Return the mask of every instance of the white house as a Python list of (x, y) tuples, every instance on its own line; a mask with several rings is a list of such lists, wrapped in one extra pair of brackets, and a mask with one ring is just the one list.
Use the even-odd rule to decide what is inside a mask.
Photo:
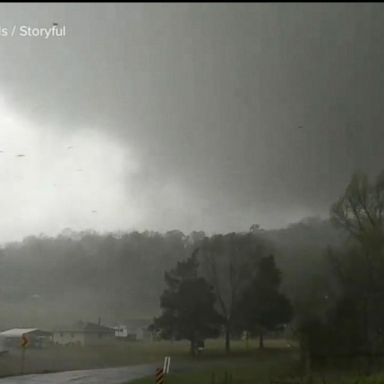
[(128, 335), (128, 329), (126, 325), (118, 325), (113, 327), (114, 331), (115, 329), (115, 337), (120, 338), (126, 338)]
[(112, 328), (101, 325), (101, 324), (78, 322), (72, 326), (55, 329), (53, 333), (53, 341), (55, 344), (66, 345), (93, 346), (98, 346), (110, 344), (115, 341), (115, 330)]
[(151, 322), (147, 320), (135, 319), (130, 319), (125, 324), (121, 324), (114, 327), (115, 333), (115, 338), (122, 340), (140, 341), (147, 340), (151, 340), (152, 333), (148, 331), (148, 326)]

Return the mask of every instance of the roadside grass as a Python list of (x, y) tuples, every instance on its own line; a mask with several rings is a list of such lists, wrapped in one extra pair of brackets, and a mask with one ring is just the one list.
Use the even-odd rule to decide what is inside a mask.
[[(378, 361), (370, 376), (365, 373), (364, 362), (351, 362), (342, 366), (337, 366), (331, 363), (326, 366), (313, 368), (310, 380), (301, 374), (299, 359), (299, 352), (297, 348), (287, 348), (286, 340), (268, 340), (265, 350), (258, 350), (256, 341), (252, 340), (247, 349), (242, 342), (233, 342), (231, 354), (227, 355), (224, 353), (222, 343), (216, 340), (206, 343), (207, 348), (203, 355), (193, 359), (189, 358), (188, 363), (184, 368), (176, 369), (174, 365), (164, 384), (267, 384), (278, 383), (327, 384), (384, 384), (384, 360)], [(129, 384), (155, 384), (154, 372), (151, 376), (129, 382)], [(179, 361), (177, 355), (174, 360)], [(163, 366), (159, 361), (159, 367)]]
[[(270, 340), (266, 342), (266, 348), (263, 350), (256, 349), (257, 342), (253, 339), (247, 348), (243, 342), (233, 342), (230, 355), (225, 354), (222, 345), (217, 343), (217, 341), (206, 343), (206, 350), (202, 356), (190, 360), (187, 368), (179, 370), (172, 370), (172, 363), (171, 366), (171, 372), (166, 379), (166, 384), (220, 384), (228, 383), (239, 384), (270, 383), (271, 378), (283, 376), (285, 377), (297, 374), (297, 370), (299, 357), (297, 349), (288, 348), (285, 340)], [(154, 375), (129, 382), (131, 384), (151, 384), (155, 383)], [(228, 381), (225, 381), (226, 376)]]
[[(181, 372), (168, 375), (166, 379), (166, 384), (218, 384), (225, 383), (232, 384), (270, 383), (271, 379), (279, 375), (291, 375), (292, 363), (287, 355), (283, 356), (273, 356), (269, 354), (268, 359), (263, 359), (257, 360), (257, 357), (250, 358), (242, 357), (241, 359), (225, 358), (221, 361), (221, 364), (212, 364), (209, 366), (206, 364), (200, 367), (196, 366), (189, 372)], [(135, 380), (130, 382), (130, 384), (151, 384), (155, 383), (154, 376)]]
[[(248, 369), (244, 369), (236, 374), (232, 374), (232, 378), (228, 377), (227, 382), (226, 380), (224, 372), (195, 372), (169, 375), (165, 380), (165, 384), (270, 384), (275, 382), (272, 379), (264, 374), (266, 373), (255, 368), (250, 368)], [(384, 384), (384, 375), (376, 375), (378, 376), (366, 377), (353, 376), (349, 377), (340, 377), (336, 379), (329, 379), (315, 376), (309, 381), (298, 378), (291, 380), (287, 379), (278, 382), (283, 384), (284, 382), (288, 384), (293, 383), (300, 383), (304, 384), (308, 383), (315, 384)], [(131, 384), (154, 384), (155, 382), (154, 378), (144, 378), (128, 382)]]

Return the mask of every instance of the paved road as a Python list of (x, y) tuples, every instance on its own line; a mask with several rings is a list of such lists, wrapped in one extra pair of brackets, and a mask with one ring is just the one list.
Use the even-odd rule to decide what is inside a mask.
[(145, 376), (154, 374), (156, 365), (147, 365), (141, 365), (125, 367), (85, 370), (69, 371), (56, 373), (40, 374), (33, 374), (4, 378), (0, 379), (0, 384), (72, 384), (120, 384)]

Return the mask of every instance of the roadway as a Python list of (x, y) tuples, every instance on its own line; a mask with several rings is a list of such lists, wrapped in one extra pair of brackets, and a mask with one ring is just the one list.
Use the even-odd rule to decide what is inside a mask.
[(146, 376), (154, 375), (157, 366), (153, 364), (147, 364), (141, 365), (123, 367), (99, 369), (82, 370), (68, 371), (55, 373), (37, 374), (32, 374), (2, 378), (0, 380), (0, 384), (82, 384), (121, 384), (126, 383), (132, 380)]

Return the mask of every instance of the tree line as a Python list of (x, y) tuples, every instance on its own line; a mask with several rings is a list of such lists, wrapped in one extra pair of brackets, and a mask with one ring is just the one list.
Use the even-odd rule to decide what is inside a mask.
[[(291, 299), (301, 295), (309, 280), (324, 278), (327, 273), (321, 252), (323, 244), (333, 244), (339, 240), (339, 234), (327, 220), (311, 218), (278, 230), (263, 230), (255, 225), (252, 230), (236, 234), (208, 235), (200, 230), (186, 234), (178, 230), (161, 233), (152, 231), (121, 233), (97, 233), (93, 231), (74, 232), (68, 229), (53, 237), (44, 235), (30, 236), (19, 242), (4, 244), (0, 250), (0, 303), (3, 309), (0, 313), (0, 326), (7, 327), (37, 325), (41, 327), (48, 327), (80, 320), (96, 320), (100, 317), (107, 323), (120, 322), (133, 317), (150, 319), (158, 312), (159, 294), (166, 286), (163, 276), (180, 261), (186, 260), (198, 246), (199, 271), (206, 279), (215, 272), (212, 267), (216, 268), (217, 282), (223, 301), (220, 313), (230, 318), (231, 306), (229, 299), (229, 287), (223, 283), (229, 281), (229, 252), (226, 258), (221, 258), (220, 248), (226, 248), (236, 238), (242, 239), (242, 248), (252, 238), (253, 252), (265, 255), (273, 254), (276, 265), (282, 273), (281, 291)], [(232, 270), (232, 283), (236, 289), (238, 277), (233, 274)], [(204, 238), (206, 244), (201, 247)]]
[[(300, 276), (298, 268), (294, 268), (300, 284), (295, 287), (292, 281), (284, 287), (284, 275), (276, 264), (274, 238), (274, 232), (265, 233), (255, 224), (248, 233), (236, 233), (200, 238), (188, 260), (177, 262), (175, 267), (165, 273), (166, 288), (160, 298), (161, 315), (155, 318), (152, 328), (166, 338), (187, 339), (191, 342), (191, 350), (197, 339), (216, 337), (220, 334), (225, 336), (225, 348), (229, 352), (231, 338), (242, 331), (258, 336), (262, 347), (265, 333), (289, 323), (300, 341), (303, 363), (308, 367), (314, 359), (342, 356), (367, 356), (371, 358), (384, 354), (384, 171), (371, 181), (365, 173), (355, 173), (340, 197), (330, 208), (330, 221), (338, 238), (333, 242), (330, 235), (320, 246), (321, 256), (313, 259), (313, 243), (299, 260), (298, 265), (305, 266), (308, 259), (316, 264), (307, 278)], [(280, 257), (280, 264), (289, 276), (293, 260)], [(281, 231), (278, 236), (280, 248), (283, 244)], [(309, 269), (303, 268), (300, 274), (305, 275)], [(313, 271), (318, 266), (318, 273)]]
[(274, 330), (287, 324), (292, 318), (292, 306), (288, 298), (280, 291), (281, 273), (276, 265), (274, 256), (268, 252), (269, 248), (268, 243), (257, 234), (251, 232), (246, 234), (233, 233), (203, 238), (197, 245), (191, 256), (184, 261), (177, 262), (176, 266), (165, 274), (166, 288), (160, 298), (162, 314), (153, 321), (152, 330), (158, 331), (163, 338), (186, 339), (190, 341), (192, 353), (195, 353), (195, 347), (199, 340), (219, 336), (222, 332), (225, 337), (225, 349), (229, 353), (231, 337), (237, 336), (244, 330), (251, 335), (258, 335), (261, 348), (263, 345), (263, 337), (265, 332)]

